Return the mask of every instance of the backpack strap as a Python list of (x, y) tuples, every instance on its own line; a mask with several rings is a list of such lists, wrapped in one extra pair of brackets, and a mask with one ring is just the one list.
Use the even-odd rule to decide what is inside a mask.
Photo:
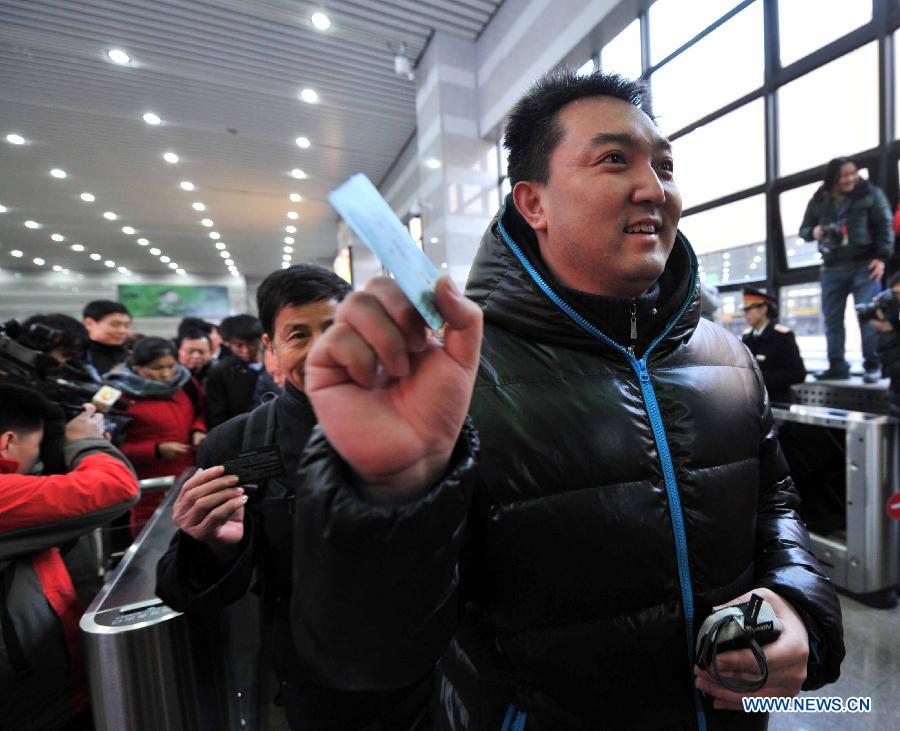
[(241, 450), (245, 450), (275, 443), (276, 417), (276, 406), (277, 398), (273, 398), (252, 410), (245, 422)]
[(23, 679), (31, 675), (33, 671), (23, 649), (16, 629), (9, 611), (8, 598), (12, 590), (16, 569), (16, 561), (12, 561), (8, 566), (3, 567), (0, 571), (0, 625), (2, 625), (2, 638), (9, 664), (16, 678)]

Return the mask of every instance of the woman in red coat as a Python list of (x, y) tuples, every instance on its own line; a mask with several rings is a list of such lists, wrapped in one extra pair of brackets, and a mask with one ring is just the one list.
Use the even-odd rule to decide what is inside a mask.
[[(186, 368), (178, 363), (176, 349), (170, 341), (150, 336), (138, 342), (124, 370), (107, 374), (105, 380), (136, 402), (127, 411), (133, 419), (128, 428), (126, 440), (120, 449), (133, 465), (140, 479), (178, 474), (195, 464), (195, 449), (206, 435), (206, 427), (203, 418), (203, 392)], [(163, 499), (163, 491), (145, 494), (131, 512), (132, 533), (136, 535)]]

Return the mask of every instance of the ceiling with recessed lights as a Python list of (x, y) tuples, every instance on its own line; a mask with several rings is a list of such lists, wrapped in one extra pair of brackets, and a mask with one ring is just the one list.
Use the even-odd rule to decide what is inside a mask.
[(338, 0), (315, 3), (281, 0), (0, 0), (0, 267), (8, 269), (161, 274), (232, 275), (258, 278), (291, 261), (330, 262), (336, 252), (336, 215), (326, 201), (328, 191), (359, 170), (378, 183), (415, 129), (415, 83), (395, 74), (394, 57), (402, 44), (415, 62), (435, 29), (475, 39), (503, 0)]

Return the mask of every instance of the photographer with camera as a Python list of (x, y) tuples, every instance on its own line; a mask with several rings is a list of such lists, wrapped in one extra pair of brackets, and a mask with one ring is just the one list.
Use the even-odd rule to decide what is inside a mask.
[(889, 388), (891, 415), (900, 418), (900, 271), (890, 278), (887, 289), (878, 294), (869, 306), (856, 308), (860, 319), (866, 318), (878, 334), (877, 351), (882, 361), (883, 375), (891, 379)]
[(45, 421), (54, 417), (58, 408), (35, 390), (0, 383), (0, 625), (0, 728), (91, 728), (87, 689), (80, 654), (78, 623), (84, 608), (63, 557), (78, 537), (111, 520), (138, 499), (138, 484), (128, 461), (103, 436), (103, 418), (90, 403), (65, 425), (65, 475), (31, 475), (38, 461)]
[[(814, 194), (807, 207), (799, 233), (804, 240), (816, 240), (824, 264), (820, 275), (829, 367), (815, 377), (821, 380), (839, 380), (849, 378), (850, 367), (845, 358), (844, 310), (847, 297), (852, 293), (856, 305), (869, 302), (879, 290), (879, 283), (884, 274), (885, 265), (892, 255), (894, 241), (891, 212), (886, 196), (879, 188), (859, 176), (857, 163), (850, 158), (840, 157), (830, 161), (826, 167), (823, 185)], [(876, 351), (876, 333), (867, 322), (860, 321), (864, 362), (864, 382), (873, 383), (880, 379), (879, 361)]]

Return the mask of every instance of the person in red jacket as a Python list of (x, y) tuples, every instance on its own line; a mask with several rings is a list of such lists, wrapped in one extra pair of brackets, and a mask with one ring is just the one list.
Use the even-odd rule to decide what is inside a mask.
[(59, 548), (110, 520), (137, 500), (138, 486), (131, 465), (103, 436), (103, 417), (87, 404), (82, 413), (66, 424), (64, 453), (69, 472), (45, 476), (30, 474), (38, 461), (45, 420), (52, 418), (52, 407), (37, 391), (0, 383), (0, 625), (0, 729), (92, 729), (77, 624), (84, 610)]
[[(127, 412), (132, 418), (122, 450), (134, 466), (140, 479), (177, 475), (195, 464), (195, 449), (206, 435), (206, 427), (203, 418), (203, 393), (186, 368), (178, 363), (176, 349), (170, 340), (149, 336), (137, 344), (124, 370), (108, 374), (106, 381), (136, 401)], [(137, 534), (164, 498), (161, 491), (144, 495), (131, 514), (132, 534)]]

